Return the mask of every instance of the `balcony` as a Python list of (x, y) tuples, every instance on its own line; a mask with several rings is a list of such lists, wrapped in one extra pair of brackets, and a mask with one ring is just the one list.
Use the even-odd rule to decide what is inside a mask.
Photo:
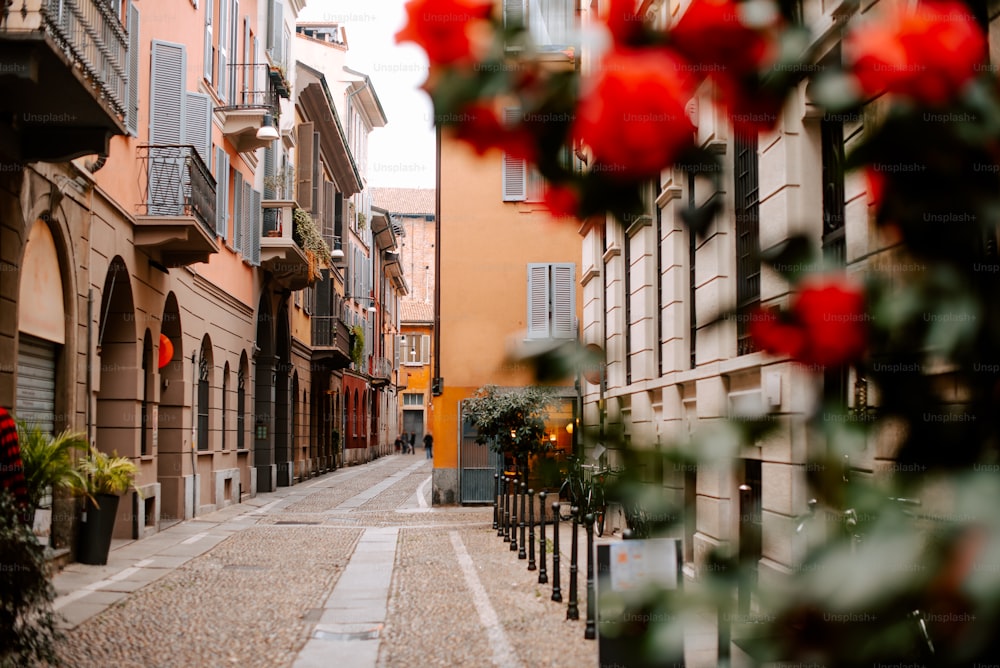
[(136, 246), (158, 257), (161, 263), (170, 268), (208, 261), (210, 255), (218, 252), (215, 229), (216, 183), (195, 148), (189, 145), (145, 145), (138, 148), (140, 168), (140, 200), (134, 237)]
[(265, 115), (274, 121), (278, 105), (277, 92), (271, 84), (270, 72), (268, 64), (251, 64), (235, 63), (227, 66), (227, 78), (224, 86), (226, 99), (229, 104), (216, 107), (215, 112), (222, 118), (222, 133), (231, 142), (238, 152), (245, 153), (269, 146), (275, 140), (257, 138), (257, 132), (265, 121)]
[(110, 5), (102, 0), (8, 0), (0, 13), (0, 82), (4, 93), (0, 105), (0, 134), (9, 158), (23, 162), (44, 161), (59, 162), (90, 154), (106, 155), (111, 136), (125, 134), (127, 46), (127, 32)]
[(369, 359), (369, 374), (371, 378), (370, 382), (372, 386), (377, 387), (387, 385), (391, 382), (394, 363), (391, 359), (382, 357), (374, 357)]
[(301, 290), (314, 282), (317, 271), (315, 255), (301, 247), (294, 238), (294, 213), (296, 202), (289, 200), (266, 200), (262, 202), (263, 212), (263, 236), (261, 240), (261, 267), (270, 272), (277, 283), (291, 291)]
[(333, 369), (341, 369), (349, 367), (352, 362), (350, 355), (350, 333), (347, 325), (340, 316), (332, 315), (318, 316), (314, 314), (311, 318), (312, 328), (313, 361), (324, 361)]

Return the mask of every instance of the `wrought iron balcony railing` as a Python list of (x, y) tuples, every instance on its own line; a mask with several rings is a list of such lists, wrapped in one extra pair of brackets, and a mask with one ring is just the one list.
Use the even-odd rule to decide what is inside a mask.
[(138, 148), (140, 166), (140, 213), (149, 216), (193, 216), (211, 237), (215, 238), (216, 200), (216, 182), (193, 145), (145, 145)]
[(8, 0), (0, 11), (0, 38), (3, 34), (30, 33), (48, 34), (73, 64), (84, 72), (100, 98), (105, 99), (119, 116), (124, 116), (126, 95), (126, 60), (128, 41), (127, 32), (109, 2), (102, 0)]
[(370, 367), (370, 374), (373, 378), (384, 379), (390, 379), (393, 371), (393, 362), (391, 359), (383, 357), (376, 357), (371, 358)]
[(270, 82), (270, 67), (265, 63), (234, 63), (227, 66), (228, 83), (227, 88), (227, 104), (216, 108), (219, 111), (231, 111), (247, 109), (260, 109), (273, 114), (278, 107), (278, 93)]

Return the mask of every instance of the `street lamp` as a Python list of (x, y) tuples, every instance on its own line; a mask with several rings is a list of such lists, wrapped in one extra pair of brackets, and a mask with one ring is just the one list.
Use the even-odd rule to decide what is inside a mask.
[(375, 299), (367, 297), (353, 297), (348, 295), (346, 298), (359, 302), (365, 301), (370, 303), (366, 310), (372, 313), (376, 312)]

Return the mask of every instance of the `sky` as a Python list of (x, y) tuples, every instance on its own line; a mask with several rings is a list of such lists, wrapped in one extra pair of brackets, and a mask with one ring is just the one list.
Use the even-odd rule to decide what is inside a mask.
[(349, 67), (369, 75), (388, 121), (384, 128), (375, 129), (370, 136), (368, 185), (375, 187), (435, 187), (434, 174), (435, 151), (432, 107), (428, 96), (419, 87), (427, 77), (427, 61), (425, 53), (413, 44), (395, 45), (393, 36), (405, 23), (404, 0), (372, 0), (364, 4), (353, 0), (309, 0), (299, 17), (299, 21), (337, 21), (346, 28), (348, 45), (347, 62)]

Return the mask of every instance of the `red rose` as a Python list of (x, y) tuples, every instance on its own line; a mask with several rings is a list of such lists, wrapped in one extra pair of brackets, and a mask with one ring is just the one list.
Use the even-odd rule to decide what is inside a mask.
[(868, 315), (865, 309), (865, 297), (861, 288), (840, 281), (827, 279), (805, 286), (794, 299), (789, 313), (782, 320), (775, 312), (759, 310), (752, 315), (749, 329), (751, 336), (759, 348), (775, 355), (787, 356), (800, 363), (817, 366), (837, 366), (857, 360), (863, 355), (867, 344)]
[(864, 93), (870, 96), (885, 92), (900, 94), (927, 105), (941, 105), (954, 98), (976, 73), (986, 56), (986, 41), (980, 28), (961, 2), (943, 0), (939, 2), (923, 2), (912, 9), (896, 6), (877, 22), (873, 21), (858, 27), (847, 38), (845, 44), (846, 55)]
[(491, 149), (502, 150), (516, 158), (534, 161), (536, 154), (532, 137), (522, 125), (505, 125), (492, 105), (484, 102), (480, 102), (465, 106), (460, 113), (447, 116), (439, 119), (439, 125), (452, 125), (455, 129), (455, 138), (468, 144), (479, 156)]
[(739, 79), (758, 70), (773, 55), (774, 49), (762, 31), (747, 24), (740, 12), (739, 5), (731, 0), (693, 0), (669, 34), (674, 48), (708, 75), (714, 77), (719, 74), (734, 79)]
[(625, 45), (636, 42), (642, 36), (643, 19), (635, 10), (635, 0), (610, 0), (607, 13), (605, 19), (614, 42), (619, 45)]
[(595, 167), (606, 170), (609, 176), (629, 179), (653, 176), (672, 163), (679, 152), (693, 140), (694, 129), (688, 117), (685, 106), (694, 94), (687, 64), (667, 49), (646, 50), (612, 50), (603, 60), (592, 86), (581, 98), (572, 134), (591, 148), (596, 162)]
[(580, 199), (578, 191), (574, 188), (570, 186), (561, 184), (550, 184), (544, 189), (543, 202), (551, 215), (555, 217), (571, 217), (576, 215), (579, 207)]
[(492, 4), (481, 0), (411, 0), (405, 6), (408, 18), (407, 23), (395, 36), (396, 43), (414, 42), (425, 50), (432, 65), (445, 65), (476, 59), (473, 50), (474, 35), (477, 29), (484, 26), (492, 11)]

